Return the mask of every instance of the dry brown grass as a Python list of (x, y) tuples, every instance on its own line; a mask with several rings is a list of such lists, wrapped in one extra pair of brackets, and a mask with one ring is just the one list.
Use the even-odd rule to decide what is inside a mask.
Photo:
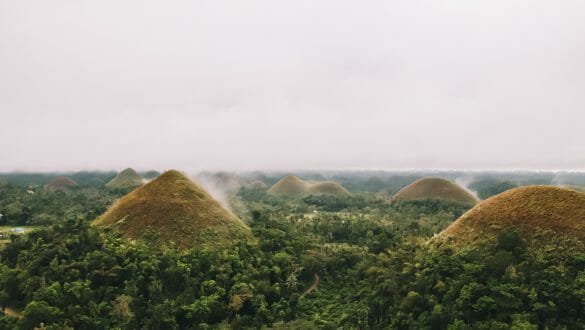
[(339, 196), (350, 194), (343, 186), (336, 182), (319, 182), (310, 186), (308, 191), (312, 194), (327, 194)]
[(450, 181), (439, 178), (424, 178), (418, 180), (402, 189), (395, 194), (393, 198), (401, 200), (415, 200), (436, 199), (470, 204), (474, 205), (480, 201), (477, 198), (460, 186)]
[(294, 175), (290, 175), (275, 183), (268, 191), (268, 193), (276, 195), (301, 195), (306, 193), (310, 184)]
[(284, 196), (296, 196), (314, 194), (312, 195), (327, 194), (338, 196), (348, 195), (350, 193), (342, 186), (336, 182), (311, 182), (305, 181), (293, 175), (289, 175), (276, 183), (268, 191), (269, 194)]
[(581, 240), (585, 239), (585, 194), (567, 189), (549, 186), (532, 186), (513, 189), (487, 199), (463, 215), (439, 235), (439, 239), (463, 243), (487, 241), (493, 240), (504, 229), (514, 229), (519, 231), (525, 240), (532, 244), (538, 244), (539, 242), (550, 241), (563, 237), (576, 238)]
[(181, 248), (191, 248), (202, 244), (211, 245), (224, 245), (236, 239), (252, 237), (249, 228), (229, 211), (224, 208), (200, 186), (178, 171), (172, 170), (163, 174), (156, 179), (145, 185), (136, 189), (116, 202), (107, 212), (94, 221), (94, 225), (115, 228), (125, 235), (132, 238), (148, 238), (158, 245), (166, 245), (173, 244)]
[(560, 187), (564, 188), (577, 191), (580, 192), (585, 192), (585, 186), (567, 185), (563, 186)]
[(132, 188), (140, 186), (144, 183), (144, 179), (132, 168), (127, 168), (121, 172), (106, 184), (106, 187), (112, 189), (121, 189)]

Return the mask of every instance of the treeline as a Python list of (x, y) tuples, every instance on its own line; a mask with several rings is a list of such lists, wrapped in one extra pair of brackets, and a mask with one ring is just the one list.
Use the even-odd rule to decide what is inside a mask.
[(65, 190), (55, 190), (42, 187), (27, 187), (6, 183), (0, 183), (0, 225), (11, 225), (15, 226), (26, 225), (52, 225), (66, 218), (76, 218), (92, 220), (104, 212), (113, 201), (125, 192), (117, 192), (109, 191), (104, 188), (88, 187), (82, 188), (76, 187)]
[(10, 187), (0, 200), (12, 202), (37, 195), (26, 205), (37, 205), (31, 212), (55, 212), (57, 218), (52, 225), (23, 236), (12, 236), (10, 243), (0, 253), (0, 306), (22, 311), (22, 319), (0, 315), (0, 329), (31, 329), (42, 325), (48, 329), (204, 329), (223, 328), (252, 329), (266, 328), (283, 329), (526, 329), (553, 328), (581, 329), (585, 327), (585, 253), (577, 248), (583, 244), (568, 239), (536, 249), (529, 248), (517, 232), (507, 231), (500, 235), (495, 245), (460, 248), (432, 244), (427, 241), (467, 210), (469, 206), (441, 201), (393, 202), (377, 195), (365, 193), (342, 197), (313, 196), (289, 198), (271, 196), (260, 190), (243, 189), (238, 196), (249, 211), (246, 217), (254, 235), (254, 240), (236, 242), (227, 249), (202, 248), (184, 251), (174, 249), (154, 250), (145, 242), (127, 240), (110, 231), (89, 226), (89, 215), (104, 209), (114, 196), (106, 192), (92, 196), (80, 189), (46, 195), (29, 194), (24, 188)]

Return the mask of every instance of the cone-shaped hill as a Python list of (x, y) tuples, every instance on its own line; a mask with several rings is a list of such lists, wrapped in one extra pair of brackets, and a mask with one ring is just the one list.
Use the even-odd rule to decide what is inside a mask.
[(301, 195), (306, 193), (308, 189), (309, 183), (293, 175), (289, 175), (279, 181), (272, 186), (268, 191), (269, 194), (278, 195)]
[(123, 189), (134, 188), (140, 186), (144, 183), (144, 179), (132, 168), (127, 168), (114, 177), (113, 179), (106, 184), (106, 187), (110, 189)]
[(170, 242), (181, 248), (189, 248), (202, 245), (228, 245), (236, 239), (252, 237), (249, 228), (229, 211), (224, 208), (200, 186), (178, 171), (169, 170), (156, 179), (133, 191), (119, 200), (104, 214), (94, 221), (95, 226), (113, 227), (128, 237), (147, 239), (156, 245), (163, 246)]
[(396, 193), (393, 198), (397, 200), (403, 200), (410, 201), (415, 200), (436, 199), (469, 204), (474, 205), (479, 201), (477, 198), (460, 186), (450, 181), (439, 178), (422, 178), (405, 187)]
[(350, 194), (345, 188), (338, 183), (334, 182), (311, 182), (305, 181), (293, 175), (289, 175), (276, 183), (268, 190), (269, 194), (284, 196), (294, 196), (314, 194), (327, 194), (339, 196)]
[(308, 190), (310, 194), (328, 194), (337, 196), (348, 195), (349, 193), (342, 185), (336, 182), (332, 182), (326, 181), (328, 182), (318, 182), (311, 185)]
[(77, 186), (77, 183), (72, 179), (66, 176), (59, 176), (49, 181), (46, 185), (47, 188), (51, 189), (60, 190), (64, 190), (72, 187)]
[(498, 234), (504, 230), (516, 230), (531, 245), (557, 241), (563, 237), (576, 238), (581, 240), (585, 239), (585, 193), (549, 186), (527, 186), (513, 189), (492, 197), (482, 202), (463, 215), (440, 234), (437, 239), (441, 241), (450, 241), (456, 243), (472, 243), (487, 242), (495, 240)]

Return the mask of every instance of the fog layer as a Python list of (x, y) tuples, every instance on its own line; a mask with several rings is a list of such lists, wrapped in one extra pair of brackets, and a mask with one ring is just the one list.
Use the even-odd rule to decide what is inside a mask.
[(374, 1), (370, 0), (258, 1), (54, 1), (0, 0), (0, 171), (147, 168), (213, 169), (400, 168), (585, 168), (585, 1)]

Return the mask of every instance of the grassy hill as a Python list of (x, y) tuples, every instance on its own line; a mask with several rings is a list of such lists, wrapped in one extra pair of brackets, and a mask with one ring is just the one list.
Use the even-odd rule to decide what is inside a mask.
[(60, 190), (67, 189), (72, 187), (77, 186), (77, 183), (72, 179), (66, 176), (59, 176), (49, 181), (46, 185), (47, 188), (52, 189)]
[(201, 245), (220, 245), (227, 244), (238, 238), (249, 238), (251, 234), (247, 226), (226, 209), (199, 185), (175, 169), (164, 173), (156, 179), (133, 191), (119, 200), (104, 214), (94, 221), (94, 225), (115, 228), (128, 237), (147, 239), (158, 245), (165, 245), (171, 242), (181, 248), (189, 248)]
[(463, 215), (439, 235), (440, 238), (456, 242), (467, 243), (494, 240), (498, 234), (504, 230), (516, 230), (532, 245), (537, 245), (545, 241), (553, 241), (562, 238), (570, 238), (585, 239), (585, 194), (567, 189), (549, 186), (530, 186), (510, 190), (485, 200)]
[(140, 186), (144, 183), (144, 179), (132, 168), (127, 168), (114, 177), (113, 179), (106, 184), (106, 187), (112, 189), (121, 189), (134, 188)]
[(466, 190), (453, 182), (439, 178), (422, 178), (405, 187), (396, 193), (393, 198), (399, 200), (415, 200), (436, 199), (471, 204), (475, 204), (479, 201), (476, 197)]
[(345, 188), (338, 183), (334, 182), (315, 182), (305, 181), (293, 175), (289, 175), (276, 183), (268, 191), (269, 194), (284, 196), (291, 196), (328, 194), (337, 196), (348, 195), (349, 193)]
[(289, 175), (284, 178), (273, 185), (268, 191), (269, 194), (278, 195), (302, 195), (306, 193), (309, 185), (309, 183), (293, 175)]
[(318, 182), (309, 186), (308, 191), (311, 194), (327, 194), (339, 196), (343, 195), (347, 195), (350, 193), (342, 186), (336, 182)]

